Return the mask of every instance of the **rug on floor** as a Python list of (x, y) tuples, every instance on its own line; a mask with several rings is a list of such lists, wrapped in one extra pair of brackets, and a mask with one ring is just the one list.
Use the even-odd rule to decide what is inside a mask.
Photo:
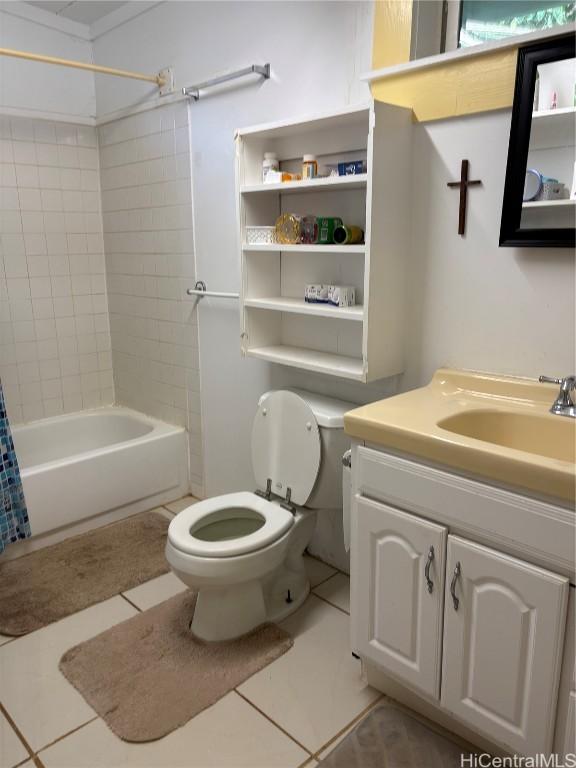
[(128, 742), (145, 742), (159, 739), (181, 726), (258, 671), (288, 651), (294, 642), (288, 633), (274, 624), (264, 624), (238, 639), (221, 642), (204, 642), (193, 636), (189, 628), (194, 613), (196, 594), (188, 590), (112, 628), (66, 652), (60, 662), (60, 670), (117, 736)]
[(471, 754), (454, 742), (436, 732), (409, 714), (387, 702), (371, 711), (341, 743), (319, 764), (319, 768), (403, 768), (461, 768), (461, 754)]
[(31, 632), (170, 571), (164, 552), (169, 520), (158, 512), (146, 512), (74, 537), (0, 565), (0, 634), (18, 636)]

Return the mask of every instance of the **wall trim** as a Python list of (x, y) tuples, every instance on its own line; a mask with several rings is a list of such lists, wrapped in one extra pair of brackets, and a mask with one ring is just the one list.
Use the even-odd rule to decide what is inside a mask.
[(190, 97), (184, 95), (180, 93), (175, 93), (161, 97), (157, 97), (146, 102), (122, 108), (98, 117), (94, 120), (94, 124), (98, 127), (121, 119), (183, 101), (191, 101)]
[(21, 2), (12, 2), (8, 3), (3, 3), (0, 12), (12, 16), (20, 18), (27, 21), (59, 32), (86, 42), (91, 42), (90, 30), (89, 26), (63, 17), (37, 7)]
[[(398, 75), (424, 71), (430, 68), (480, 57), (487, 56), (495, 52), (513, 49), (539, 41), (557, 37), (570, 33), (576, 34), (576, 21), (563, 26), (512, 37), (505, 40), (497, 41), (480, 45), (448, 52), (411, 61), (403, 62), (374, 70), (360, 75), (360, 79), (365, 82), (371, 83)], [(376, 50), (376, 38), (373, 46)]]
[(36, 119), (80, 125), (85, 125), (95, 127), (97, 123), (94, 117), (53, 112), (31, 109), (0, 106), (0, 116), (14, 117), (19, 118)]

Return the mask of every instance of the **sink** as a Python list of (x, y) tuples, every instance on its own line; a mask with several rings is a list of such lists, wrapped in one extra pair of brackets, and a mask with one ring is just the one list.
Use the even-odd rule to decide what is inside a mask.
[(576, 424), (568, 417), (529, 414), (483, 409), (463, 412), (438, 421), (439, 427), (448, 431), (505, 447), (523, 451), (561, 461), (576, 462)]
[(427, 386), (357, 408), (345, 415), (345, 430), (349, 436), (367, 444), (380, 445), (406, 457), (419, 457), (442, 468), (452, 468), (471, 476), (522, 493), (565, 504), (574, 509), (576, 482), (576, 419), (548, 413), (558, 393), (557, 386), (529, 379), (446, 369), (438, 369)]

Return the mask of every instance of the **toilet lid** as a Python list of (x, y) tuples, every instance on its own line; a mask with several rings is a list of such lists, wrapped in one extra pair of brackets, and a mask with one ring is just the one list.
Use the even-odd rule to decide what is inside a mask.
[(286, 498), (287, 489), (291, 488), (291, 502), (303, 506), (311, 494), (317, 479), (321, 456), (321, 448), (319, 428), (313, 412), (307, 402), (301, 397), (293, 392), (282, 390), (271, 392), (261, 399), (254, 420), (252, 434), (252, 460), (257, 486), (265, 491), (268, 477), (272, 482), (272, 493)]

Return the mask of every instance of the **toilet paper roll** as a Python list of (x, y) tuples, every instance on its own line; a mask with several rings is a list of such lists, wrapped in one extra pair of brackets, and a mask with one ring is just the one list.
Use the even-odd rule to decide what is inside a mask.
[(351, 467), (344, 465), (342, 473), (343, 523), (344, 546), (347, 553), (350, 549), (350, 543), (351, 521), (350, 517), (351, 509)]

